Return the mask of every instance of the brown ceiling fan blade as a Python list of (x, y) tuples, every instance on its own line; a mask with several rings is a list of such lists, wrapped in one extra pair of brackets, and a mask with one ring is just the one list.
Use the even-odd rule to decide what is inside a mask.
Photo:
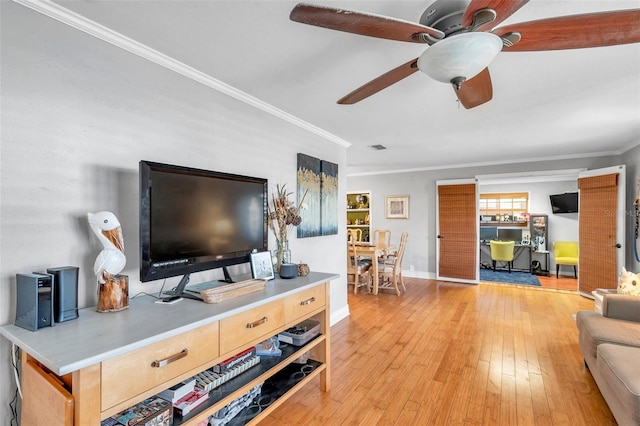
[(493, 33), (500, 36), (513, 32), (521, 33), (521, 40), (513, 46), (504, 46), (503, 51), (535, 51), (573, 49), (616, 45), (640, 42), (640, 9), (596, 13), (559, 17), (520, 23), (496, 29)]
[(417, 62), (417, 58), (416, 58), (382, 75), (358, 88), (336, 102), (339, 104), (354, 104), (392, 85), (418, 71)]
[(301, 3), (295, 6), (289, 15), (292, 21), (340, 31), (386, 39), (411, 42), (424, 43), (428, 41), (420, 37), (413, 37), (417, 34), (427, 34), (436, 39), (443, 39), (445, 33), (430, 27), (411, 22), (378, 15), (340, 9), (316, 6)]
[(464, 108), (469, 109), (476, 107), (491, 100), (493, 94), (491, 78), (487, 67), (484, 70), (469, 80), (463, 82), (459, 90), (454, 83), (453, 86), (457, 96)]
[(474, 16), (476, 12), (485, 9), (490, 9), (495, 11), (497, 15), (495, 20), (486, 23), (474, 29), (476, 31), (485, 31), (489, 30), (505, 20), (527, 3), (530, 0), (472, 0), (470, 4), (467, 7), (461, 19), (461, 25), (466, 28), (471, 27), (474, 21)]

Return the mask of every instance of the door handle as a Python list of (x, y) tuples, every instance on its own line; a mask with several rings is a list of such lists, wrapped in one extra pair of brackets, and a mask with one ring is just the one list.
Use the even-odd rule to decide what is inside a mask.
[(611, 246), (611, 247), (620, 248), (623, 246), (619, 243), (616, 244)]
[(445, 238), (441, 236), (442, 235), (437, 235), (437, 238), (440, 239)]

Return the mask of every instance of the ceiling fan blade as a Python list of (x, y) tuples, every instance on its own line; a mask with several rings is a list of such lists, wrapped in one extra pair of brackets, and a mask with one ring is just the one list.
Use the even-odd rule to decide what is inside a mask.
[(316, 6), (301, 3), (295, 6), (289, 15), (292, 21), (340, 31), (386, 39), (420, 43), (426, 43), (429, 39), (418, 36), (425, 33), (436, 40), (444, 38), (444, 33), (436, 29), (416, 23), (378, 15), (340, 9)]
[(464, 108), (469, 109), (476, 107), (491, 100), (493, 94), (491, 78), (487, 67), (484, 70), (469, 80), (463, 82), (458, 90), (455, 84), (453, 86), (457, 96)]
[(418, 71), (417, 62), (417, 58), (416, 58), (384, 74), (356, 89), (336, 102), (339, 104), (354, 104), (384, 89)]
[(535, 51), (573, 49), (616, 45), (640, 42), (640, 9), (616, 11), (567, 16), (520, 23), (499, 28), (491, 32), (499, 36), (514, 32), (520, 33), (522, 39), (512, 46), (504, 46), (503, 51)]
[(467, 7), (461, 19), (461, 25), (466, 28), (471, 27), (474, 22), (474, 17), (477, 12), (484, 9), (490, 9), (496, 12), (496, 18), (491, 21), (474, 28), (474, 31), (486, 31), (491, 29), (508, 18), (528, 2), (530, 0), (472, 0), (470, 4)]

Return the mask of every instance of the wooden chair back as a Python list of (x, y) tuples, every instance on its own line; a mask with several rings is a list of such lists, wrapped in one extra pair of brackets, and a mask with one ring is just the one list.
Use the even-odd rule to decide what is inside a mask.
[(347, 246), (348, 247), (347, 254), (347, 279), (348, 285), (354, 285), (354, 293), (357, 293), (359, 287), (364, 286), (368, 288), (372, 278), (370, 270), (371, 264), (360, 260), (358, 255), (358, 251), (355, 240), (349, 239)]
[(362, 230), (358, 228), (353, 228), (355, 229), (348, 229), (347, 231), (348, 241), (362, 242), (362, 236), (363, 235)]
[(374, 233), (374, 243), (376, 247), (387, 247), (391, 245), (391, 231), (389, 230), (375, 230)]
[(393, 289), (397, 295), (400, 295), (399, 285), (401, 285), (406, 292), (406, 288), (402, 276), (402, 263), (408, 238), (408, 232), (401, 233), (400, 243), (397, 251), (393, 257), (393, 263), (388, 265), (384, 266), (382, 270), (379, 270), (379, 289)]

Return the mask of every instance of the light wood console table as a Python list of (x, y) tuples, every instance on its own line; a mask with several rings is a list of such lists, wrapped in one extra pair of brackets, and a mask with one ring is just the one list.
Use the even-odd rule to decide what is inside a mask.
[[(315, 364), (314, 370), (248, 423), (256, 424), (305, 384), (319, 376), (321, 391), (328, 391), (330, 387), (330, 281), (339, 277), (335, 274), (312, 272), (307, 276), (288, 280), (276, 279), (268, 282), (264, 290), (215, 304), (186, 299), (171, 305), (156, 304), (154, 297), (144, 296), (131, 299), (129, 309), (111, 313), (97, 313), (94, 308), (81, 309), (79, 318), (33, 332), (11, 325), (0, 326), (0, 333), (21, 349), (23, 398), (22, 426), (43, 422), (49, 424), (99, 425), (101, 421), (266, 339), (309, 318), (320, 322), (320, 335), (301, 347), (290, 346), (284, 350), (281, 358), (263, 357), (264, 361), (211, 392), (210, 400), (186, 417), (174, 419), (174, 424), (195, 425), (287, 366), (307, 351)], [(70, 392), (65, 398), (63, 386), (43, 386), (31, 376), (44, 373), (48, 380), (61, 381)], [(57, 405), (69, 403), (67, 408)], [(38, 368), (33, 369), (34, 359)]]

